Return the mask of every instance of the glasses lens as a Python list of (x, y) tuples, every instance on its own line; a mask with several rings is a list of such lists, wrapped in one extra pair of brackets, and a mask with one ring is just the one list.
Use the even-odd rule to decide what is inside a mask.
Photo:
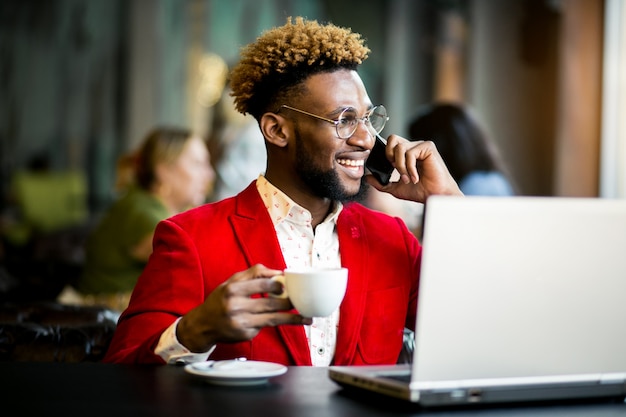
[(363, 121), (367, 128), (371, 131), (373, 135), (380, 133), (384, 127), (388, 119), (386, 108), (381, 105), (375, 107), (363, 118), (359, 119), (354, 109), (345, 109), (340, 115), (336, 124), (336, 128), (338, 136), (343, 139), (348, 139), (354, 134), (358, 126), (359, 120)]
[(358, 123), (357, 114), (351, 109), (345, 109), (340, 115), (337, 121), (336, 128), (338, 136), (343, 139), (349, 139), (356, 130)]
[(373, 108), (369, 116), (369, 120), (373, 130), (378, 134), (382, 131), (388, 119), (386, 108), (382, 104)]

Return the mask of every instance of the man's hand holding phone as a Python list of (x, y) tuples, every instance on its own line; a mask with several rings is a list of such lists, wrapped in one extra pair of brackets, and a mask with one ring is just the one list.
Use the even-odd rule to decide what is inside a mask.
[[(390, 135), (387, 141), (376, 135), (375, 144), (366, 163), (366, 167), (370, 170), (376, 180), (367, 177), (366, 182), (378, 190), (389, 193), (396, 197), (401, 199), (425, 203), (428, 196), (437, 194), (456, 195), (463, 195), (433, 143), (429, 141), (410, 141), (397, 135)], [(389, 182), (395, 167), (400, 176), (399, 181)], [(387, 158), (387, 152), (395, 158), (393, 165)]]

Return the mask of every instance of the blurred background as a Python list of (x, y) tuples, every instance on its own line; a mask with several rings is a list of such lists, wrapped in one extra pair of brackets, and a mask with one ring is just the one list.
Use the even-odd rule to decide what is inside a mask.
[[(151, 127), (164, 123), (188, 126), (205, 135), (210, 135), (215, 105), (222, 92), (227, 67), (236, 61), (240, 47), (256, 38), (264, 30), (284, 23), (287, 17), (299, 15), (352, 28), (363, 35), (372, 52), (360, 71), (373, 101), (387, 106), (391, 119), (383, 134), (406, 134), (408, 121), (418, 106), (440, 99), (466, 103), (476, 110), (501, 152), (521, 195), (626, 197), (626, 130), (623, 116), (626, 112), (626, 2), (619, 0), (380, 0), (359, 1), (305, 0), (2, 0), (0, 8), (0, 210), (7, 217), (23, 215), (20, 199), (35, 199), (28, 209), (33, 215), (53, 218), (45, 227), (53, 228), (81, 221), (101, 211), (114, 197), (115, 165), (120, 155), (134, 148)], [(14, 185), (19, 172), (35, 170), (56, 173), (59, 185), (29, 191), (33, 196), (15, 195)]]
[[(76, 171), (85, 176), (88, 212), (99, 210), (111, 200), (116, 158), (136, 145), (151, 126), (163, 123), (191, 126), (204, 133), (210, 131), (212, 108), (222, 88), (220, 60), (229, 65), (236, 61), (240, 47), (253, 40), (262, 30), (285, 23), (286, 17), (300, 15), (345, 26), (363, 34), (372, 51), (361, 72), (373, 101), (386, 104), (392, 118), (384, 133), (406, 134), (408, 119), (417, 106), (440, 98), (465, 102), (476, 108), (498, 145), (522, 194), (594, 196), (624, 194), (624, 172), (620, 178), (603, 178), (603, 165), (601, 141), (608, 93), (621, 93), (610, 105), (624, 108), (624, 4), (618, 0), (379, 0), (363, 1), (297, 0), (104, 0), (4, 0), (0, 5), (0, 185), (2, 209), (6, 209), (14, 172), (44, 164), (51, 170)], [(621, 79), (609, 80), (603, 63), (610, 63)], [(624, 128), (613, 153), (624, 152)]]

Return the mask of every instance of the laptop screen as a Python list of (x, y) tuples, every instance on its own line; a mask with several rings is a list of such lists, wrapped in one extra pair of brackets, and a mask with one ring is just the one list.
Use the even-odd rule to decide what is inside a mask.
[(453, 380), (483, 378), (546, 376), (626, 371), (626, 302), (626, 200), (540, 197), (452, 197), (436, 196), (429, 199), (426, 205), (415, 352), (413, 367), (414, 380)]

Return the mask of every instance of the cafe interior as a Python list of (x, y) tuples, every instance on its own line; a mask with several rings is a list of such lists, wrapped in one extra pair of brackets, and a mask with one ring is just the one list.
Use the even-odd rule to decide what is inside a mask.
[(103, 306), (74, 306), (56, 301), (61, 291), (81, 274), (85, 239), (94, 222), (115, 198), (116, 163), (121, 156), (136, 147), (149, 128), (164, 124), (186, 126), (208, 138), (214, 125), (217, 104), (225, 90), (229, 66), (237, 60), (240, 48), (271, 27), (282, 25), (289, 16), (302, 16), (347, 27), (362, 34), (372, 52), (359, 71), (374, 102), (384, 103), (391, 117), (382, 134), (408, 135), (408, 121), (420, 105), (440, 100), (468, 104), (478, 113), (498, 147), (520, 196), (626, 198), (626, 3), (620, 0), (343, 0), (105, 0), (5, 0), (0, 3), (0, 266), (0, 362), (100, 362), (116, 327), (116, 313)]

